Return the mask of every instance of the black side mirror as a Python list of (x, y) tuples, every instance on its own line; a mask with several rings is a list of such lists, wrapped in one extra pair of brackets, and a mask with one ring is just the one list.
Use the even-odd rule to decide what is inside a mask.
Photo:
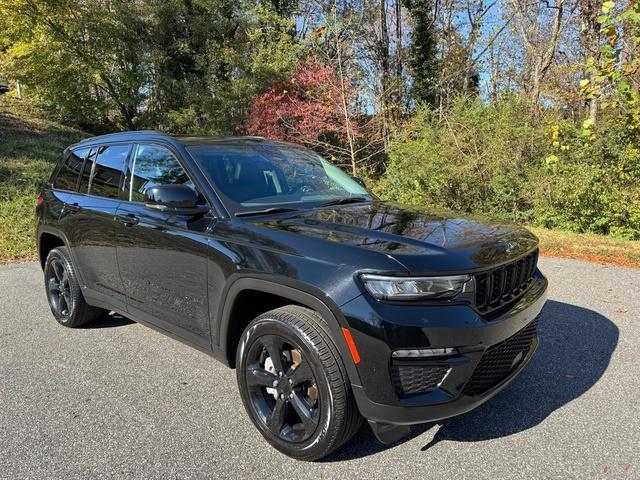
[(354, 176), (350, 177), (354, 180), (364, 188), (367, 189), (365, 181), (360, 177)]
[(145, 203), (147, 208), (157, 210), (167, 214), (182, 215), (194, 215), (207, 212), (210, 208), (205, 205), (198, 205), (198, 195), (193, 189), (186, 185), (179, 184), (153, 186), (145, 191)]

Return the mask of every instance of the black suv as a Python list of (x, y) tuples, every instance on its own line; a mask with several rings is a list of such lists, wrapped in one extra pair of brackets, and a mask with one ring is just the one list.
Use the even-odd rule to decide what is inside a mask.
[(63, 326), (78, 327), (112, 310), (204, 351), (235, 369), (245, 409), (262, 435), (277, 449), (297, 459), (318, 460), (347, 441), (366, 419), (381, 442), (393, 442), (408, 432), (409, 425), (440, 419), (467, 412), (502, 390), (528, 362), (537, 346), (537, 320), (546, 298), (547, 280), (537, 269), (538, 240), (525, 229), (401, 207), (380, 201), (358, 181), (313, 152), (299, 146), (256, 138), (174, 138), (154, 132), (129, 132), (91, 138), (69, 147), (38, 200), (38, 246), (48, 299), (55, 317)]

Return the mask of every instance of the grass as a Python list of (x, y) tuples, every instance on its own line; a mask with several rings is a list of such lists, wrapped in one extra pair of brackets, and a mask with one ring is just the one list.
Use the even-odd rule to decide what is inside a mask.
[(55, 164), (67, 146), (87, 136), (83, 132), (60, 124), (50, 119), (44, 112), (28, 103), (2, 95), (0, 99), (0, 263), (35, 259), (35, 204), (38, 193), (48, 178)]
[(640, 241), (620, 240), (605, 236), (585, 233), (580, 234), (569, 232), (550, 230), (538, 228), (529, 228), (540, 238), (541, 253), (546, 256), (566, 258), (573, 258), (592, 262), (640, 268)]
[[(88, 136), (79, 130), (67, 127), (52, 120), (41, 110), (24, 101), (17, 100), (6, 96), (0, 96), (0, 263), (35, 259), (35, 201), (41, 187), (47, 180), (55, 164), (66, 146)], [(544, 255), (577, 259), (640, 268), (640, 242), (618, 240), (593, 234), (580, 234), (531, 228), (541, 241), (541, 250)]]

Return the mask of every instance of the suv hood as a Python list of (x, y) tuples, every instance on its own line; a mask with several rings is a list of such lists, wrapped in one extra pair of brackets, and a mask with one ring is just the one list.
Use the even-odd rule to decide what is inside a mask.
[[(347, 205), (300, 211), (267, 220), (251, 222), (256, 226), (279, 230), (378, 252), (397, 261), (411, 273), (479, 269), (505, 263), (530, 251), (538, 245), (538, 239), (526, 229), (516, 226), (489, 222), (476, 218), (438, 213), (377, 201), (372, 203)], [(358, 267), (375, 269), (375, 264)]]

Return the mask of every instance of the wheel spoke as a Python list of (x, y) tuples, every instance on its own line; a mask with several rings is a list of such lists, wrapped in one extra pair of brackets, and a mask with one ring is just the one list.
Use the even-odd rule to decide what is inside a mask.
[(62, 295), (65, 304), (67, 309), (68, 313), (72, 313), (70, 312), (71, 308), (71, 300), (70, 293), (68, 292), (64, 292)]
[(267, 419), (267, 426), (274, 434), (279, 436), (283, 426), (285, 418), (286, 403), (284, 399), (278, 398), (271, 413)]
[(262, 340), (262, 342), (267, 351), (272, 362), (276, 372), (286, 372), (286, 370), (282, 360), (282, 342), (274, 336), (265, 336)]
[(273, 382), (277, 380), (277, 376), (270, 372), (258, 366), (257, 366), (247, 368), (247, 385), (252, 386), (273, 387)]
[(61, 291), (58, 295), (58, 308), (60, 313), (64, 312), (66, 306), (67, 309), (68, 307), (66, 304), (66, 298), (65, 298), (63, 293)]
[(68, 286), (68, 273), (66, 269), (64, 269), (61, 281), (61, 283), (66, 289)]
[(54, 278), (50, 278), (48, 284), (49, 290), (50, 292), (54, 291), (58, 291), (60, 289), (60, 285), (58, 281)]
[(294, 387), (299, 385), (304, 382), (313, 382), (314, 380), (313, 374), (311, 369), (309, 363), (303, 359), (301, 363), (298, 364), (291, 375)]
[(61, 264), (57, 261), (54, 261), (52, 264), (53, 271), (57, 281), (60, 282), (62, 281), (64, 269)]
[(308, 432), (313, 429), (317, 426), (318, 417), (315, 410), (307, 404), (307, 403), (298, 392), (294, 392), (291, 401), (292, 406), (300, 418), (303, 424), (306, 431)]

